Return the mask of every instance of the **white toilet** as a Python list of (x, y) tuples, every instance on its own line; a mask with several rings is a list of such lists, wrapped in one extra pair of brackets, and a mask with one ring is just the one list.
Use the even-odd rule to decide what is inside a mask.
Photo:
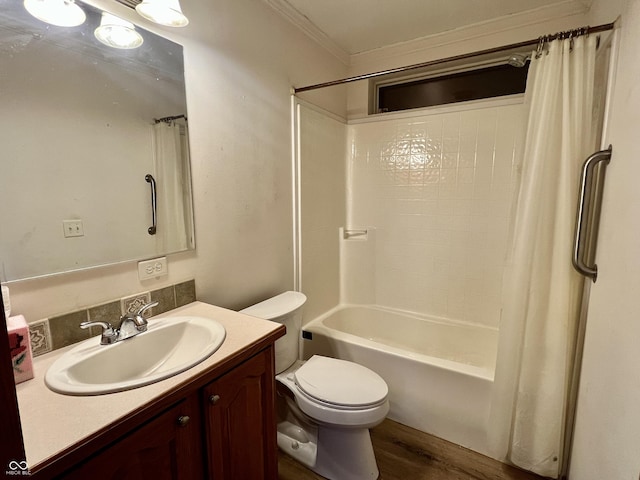
[(361, 480), (378, 478), (378, 471), (368, 429), (381, 423), (389, 412), (388, 388), (384, 380), (376, 373), (360, 365), (347, 361), (315, 355), (306, 362), (298, 360), (302, 313), (302, 309), (307, 297), (302, 293), (289, 291), (244, 309), (242, 313), (284, 324), (287, 329), (287, 334), (276, 342), (275, 351), (278, 421), (278, 447), (318, 474), (331, 480)]

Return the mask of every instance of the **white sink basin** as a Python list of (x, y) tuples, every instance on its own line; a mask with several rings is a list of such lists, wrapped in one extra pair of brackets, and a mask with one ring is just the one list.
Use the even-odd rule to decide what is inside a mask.
[(79, 344), (64, 354), (51, 365), (45, 376), (45, 384), (55, 392), (71, 395), (95, 395), (122, 391), (150, 384), (172, 376), (184, 371), (199, 363), (214, 353), (224, 341), (226, 333), (223, 326), (215, 320), (192, 316), (177, 316), (149, 322), (148, 330), (131, 338), (109, 345), (100, 345), (100, 337), (94, 337)]

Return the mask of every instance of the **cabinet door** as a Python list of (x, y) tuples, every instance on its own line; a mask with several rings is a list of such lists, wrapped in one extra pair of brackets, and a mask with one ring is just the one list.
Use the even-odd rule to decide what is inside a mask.
[(209, 478), (216, 480), (277, 480), (277, 451), (274, 406), (274, 383), (273, 348), (269, 347), (204, 388), (205, 420)]
[(200, 425), (201, 419), (198, 398), (196, 393), (143, 425), (111, 446), (99, 453), (61, 477), (67, 479), (158, 480), (189, 480), (202, 479), (203, 461), (201, 444), (202, 440)]

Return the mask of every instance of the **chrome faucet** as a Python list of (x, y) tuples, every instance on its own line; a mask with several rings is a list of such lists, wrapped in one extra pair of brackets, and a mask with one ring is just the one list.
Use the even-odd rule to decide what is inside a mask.
[(94, 322), (87, 321), (80, 324), (81, 329), (89, 328), (92, 326), (99, 326), (103, 328), (100, 344), (107, 345), (115, 343), (137, 335), (147, 330), (147, 321), (143, 315), (149, 309), (158, 305), (158, 301), (144, 305), (133, 314), (128, 314), (120, 316), (120, 324), (118, 328), (113, 328), (110, 323), (98, 321)]

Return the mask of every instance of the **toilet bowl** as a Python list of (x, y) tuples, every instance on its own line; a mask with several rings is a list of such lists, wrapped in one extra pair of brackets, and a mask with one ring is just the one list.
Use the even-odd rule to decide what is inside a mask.
[(381, 423), (389, 412), (388, 388), (383, 379), (370, 369), (352, 362), (316, 355), (305, 362), (298, 359), (298, 340), (300, 335), (302, 308), (307, 298), (300, 292), (286, 292), (240, 311), (246, 314), (282, 323), (287, 327), (287, 333), (275, 344), (278, 433), (278, 444), (279, 448), (318, 474), (331, 480), (361, 480), (378, 478), (378, 471), (368, 429)]

